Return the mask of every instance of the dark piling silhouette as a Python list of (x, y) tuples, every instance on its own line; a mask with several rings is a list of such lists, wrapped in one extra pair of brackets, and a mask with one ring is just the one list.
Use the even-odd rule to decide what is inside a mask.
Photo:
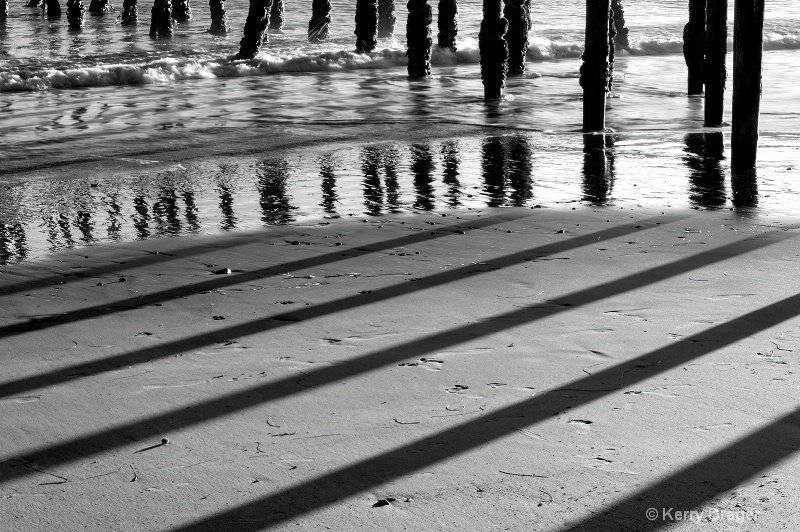
[(151, 23), (149, 35), (153, 38), (162, 37), (170, 37), (173, 35), (175, 23), (172, 14), (172, 0), (155, 0), (151, 12)]
[(518, 76), (524, 74), (525, 68), (525, 60), (528, 48), (528, 34), (530, 30), (530, 0), (506, 0), (504, 8), (504, 15), (508, 22), (508, 30), (506, 34), (506, 40), (508, 44), (509, 53), (508, 66), (508, 75), (513, 76)]
[(685, 144), (683, 161), (689, 170), (689, 202), (694, 206), (710, 209), (718, 209), (725, 206), (727, 199), (725, 187), (725, 176), (720, 162), (725, 159), (724, 150), (724, 139), (721, 131), (707, 133), (689, 133), (685, 135), (684, 140)]
[(377, 45), (377, 25), (378, 15), (377, 0), (356, 0), (355, 24), (356, 46), (356, 52), (361, 53), (366, 53), (374, 51)]
[(25, 7), (29, 7), (40, 8), (44, 6), (44, 0), (27, 0)]
[(262, 212), (261, 218), (265, 225), (284, 225), (296, 221), (292, 212), (298, 208), (291, 204), (291, 197), (287, 192), (289, 180), (289, 166), (285, 159), (275, 159), (273, 160), (266, 160), (258, 164), (257, 173), (258, 180), (256, 185), (259, 195), (259, 202)]
[(533, 198), (532, 161), (532, 154), (529, 139), (523, 135), (519, 135), (511, 138), (508, 143), (508, 152), (506, 165), (508, 174), (508, 179), (511, 190), (509, 197), (513, 206), (524, 206), (529, 199)]
[(112, 11), (113, 7), (110, 5), (108, 0), (91, 0), (90, 4), (88, 9), (89, 13), (98, 14), (103, 14)]
[(501, 137), (491, 136), (484, 139), (481, 145), (481, 170), (483, 181), (483, 190), (484, 194), (487, 198), (487, 207), (501, 207), (505, 205), (506, 201), (505, 148)]
[(81, 0), (67, 0), (67, 19), (69, 28), (74, 29), (79, 29), (83, 26), (85, 19), (85, 9)]
[(272, 6), (270, 12), (270, 19), (269, 28), (270, 32), (281, 33), (285, 19), (285, 9), (283, 0), (273, 0)]
[(8, 14), (9, 0), (2, 0), (2, 2), (0, 2), (0, 18), (7, 18)]
[(630, 51), (629, 30), (626, 25), (624, 13), (624, 9), (620, 0), (611, 0), (611, 6), (616, 34), (614, 38), (615, 47), (620, 50)]
[(208, 33), (217, 34), (221, 34), (229, 32), (230, 28), (224, 4), (224, 0), (210, 0), (209, 3), (211, 23)]
[(688, 79), (687, 90), (690, 95), (703, 93), (703, 66), (705, 53), (704, 46), (706, 35), (706, 0), (689, 0), (689, 19), (683, 30), (683, 52), (688, 71)]
[(234, 58), (239, 59), (253, 59), (258, 53), (263, 43), (268, 41), (267, 29), (269, 24), (272, 0), (250, 0), (248, 15), (243, 30), (243, 36), (240, 43), (240, 49)]
[(312, 17), (309, 22), (308, 27), (308, 41), (313, 43), (326, 40), (329, 36), (329, 27), (331, 20), (330, 14), (331, 8), (331, 4), (330, 0), (312, 0)]
[(731, 167), (738, 170), (754, 169), (756, 165), (762, 74), (764, 7), (764, 0), (734, 0), (733, 79), (731, 154)]
[(445, 195), (448, 207), (453, 208), (457, 208), (461, 206), (460, 196), (462, 195), (461, 186), (459, 179), (460, 173), (459, 168), (461, 161), (458, 141), (450, 140), (443, 143), (441, 147), (442, 173), (442, 180), (447, 186), (447, 191)]
[(605, 134), (585, 134), (584, 139), (584, 156), (582, 189), (583, 195), (582, 200), (596, 206), (607, 205), (610, 201), (615, 179), (614, 162), (614, 142), (612, 137)]
[(389, 38), (393, 36), (396, 23), (396, 18), (394, 14), (395, 8), (395, 4), (394, 0), (378, 0), (378, 38)]
[(435, 205), (435, 198), (433, 186), (433, 173), (435, 169), (433, 155), (429, 145), (425, 144), (415, 144), (410, 146), (410, 158), (411, 160), (410, 169), (413, 175), (413, 182), (415, 193), (414, 209), (425, 211), (430, 211), (434, 209)]
[(52, 18), (60, 17), (62, 13), (61, 10), (60, 4), (58, 0), (45, 0), (46, 16)]
[(707, 27), (705, 47), (705, 60), (703, 68), (705, 91), (704, 122), (706, 126), (718, 126), (722, 124), (723, 120), (724, 94), (726, 86), (727, 73), (726, 66), (727, 40), (727, 14), (728, 4), (727, 0), (708, 0), (706, 13), (707, 21)]
[(440, 0), (438, 4), (438, 18), (437, 22), (438, 28), (437, 43), (440, 48), (447, 48), (454, 52), (456, 51), (456, 40), (458, 33), (458, 7), (457, 0)]
[(174, 0), (172, 15), (174, 20), (179, 23), (186, 22), (192, 19), (192, 13), (189, 0)]
[(123, 5), (123, 11), (120, 17), (120, 23), (123, 25), (134, 25), (138, 23), (138, 0), (124, 0)]
[(406, 34), (408, 49), (406, 55), (408, 59), (408, 73), (410, 78), (421, 78), (430, 75), (431, 67), (430, 63), (432, 43), (432, 33), (431, 29), (432, 19), (432, 8), (427, 0), (409, 0), (407, 5), (408, 11)]
[(484, 86), (484, 99), (489, 100), (495, 100), (502, 97), (508, 66), (509, 51), (505, 36), (508, 30), (508, 21), (503, 17), (501, 8), (502, 2), (498, 0), (483, 0), (483, 18), (480, 26), (479, 39), (480, 60), (482, 81)]
[(610, 0), (586, 1), (586, 22), (585, 45), (582, 57), (583, 63), (580, 69), (580, 85), (583, 90), (583, 131), (599, 131), (605, 129), (605, 113), (606, 95), (611, 90), (613, 78), (614, 44), (614, 36), (613, 19), (610, 9)]
[(381, 165), (381, 149), (377, 146), (366, 146), (362, 149), (361, 160), (361, 168), (363, 175), (362, 186), (363, 184), (364, 205), (366, 214), (373, 216), (378, 216), (383, 214), (384, 202), (384, 193), (379, 173), (379, 169)]

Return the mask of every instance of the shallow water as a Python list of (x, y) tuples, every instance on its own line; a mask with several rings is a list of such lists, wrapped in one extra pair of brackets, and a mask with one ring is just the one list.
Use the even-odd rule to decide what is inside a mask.
[[(535, 2), (526, 76), (508, 79), (506, 101), (490, 104), (483, 102), (477, 48), (480, 3), (471, 0), (460, 3), (458, 52), (434, 50), (432, 77), (409, 82), (405, 65), (405, 6), (398, 2), (396, 38), (382, 41), (374, 54), (354, 54), (352, 33), (354, 2), (333, 2), (333, 39), (322, 45), (308, 45), (305, 34), (310, 8), (287, 7), (287, 23), (253, 61), (230, 61), (238, 47), (245, 3), (227, 3), (233, 33), (210, 37), (207, 5), (193, 3), (194, 21), (179, 25), (172, 39), (149, 39), (149, 11), (141, 4), (139, 26), (118, 26), (114, 14), (89, 16), (82, 31), (67, 30), (65, 18), (47, 20), (35, 9), (12, 6), (11, 18), (0, 24), (0, 143), (0, 185), (6, 188), (0, 203), (0, 263), (39, 258), (54, 250), (102, 241), (236, 230), (340, 216), (516, 205), (556, 208), (584, 205), (732, 208), (744, 215), (758, 217), (795, 214), (800, 118), (797, 104), (800, 3), (790, 0), (770, 3), (767, 10), (759, 165), (756, 176), (732, 176), (727, 158), (729, 129), (702, 128), (702, 98), (687, 97), (681, 32), (687, 16), (685, 0), (624, 2), (633, 51), (618, 54), (613, 95), (608, 102), (607, 125), (614, 131), (602, 137), (580, 135), (581, 93), (577, 78), (583, 39), (583, 3)], [(190, 145), (201, 133), (218, 127), (233, 131), (264, 127), (336, 132), (339, 127), (352, 131), (362, 125), (383, 128), (380, 144), (367, 134), (299, 150), (195, 158), (164, 166), (155, 155), (165, 141)], [(498, 127), (498, 135), (462, 135), (420, 143), (392, 141), (392, 134), (418, 124)], [(119, 168), (106, 164), (90, 172), (69, 166), (70, 160), (100, 160), (113, 145), (120, 146)], [(64, 164), (36, 166), (44, 153)], [(135, 140), (136, 155), (124, 153)], [(730, 90), (725, 117), (730, 117)]]

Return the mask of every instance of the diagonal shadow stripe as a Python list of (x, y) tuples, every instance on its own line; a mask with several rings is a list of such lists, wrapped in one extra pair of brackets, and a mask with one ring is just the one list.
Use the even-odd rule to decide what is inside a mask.
[[(595, 515), (575, 524), (567, 526), (563, 530), (576, 531), (617, 530), (635, 530), (641, 532), (656, 530), (670, 526), (676, 521), (674, 512), (664, 514), (665, 510), (686, 511), (697, 509), (718, 495), (751, 479), (768, 467), (778, 464), (800, 450), (800, 407), (763, 427), (711, 454), (681, 469), (653, 486), (631, 495), (615, 505), (599, 510)], [(655, 508), (658, 512), (656, 519), (651, 520), (646, 517), (647, 509)]]
[[(148, 295), (155, 303), (166, 300), (157, 298), (175, 299), (206, 290), (210, 290), (254, 280), (267, 276), (283, 274), (287, 271), (294, 271), (349, 259), (353, 256), (342, 256), (342, 248), (319, 256), (284, 263), (249, 272), (217, 277), (211, 280)], [(173, 252), (169, 255), (162, 253), (155, 254), (146, 252), (146, 256), (126, 260), (124, 265), (116, 264), (82, 270), (88, 276), (99, 275), (122, 271), (128, 271), (154, 263), (154, 258), (161, 262), (190, 257), (205, 252), (241, 246), (265, 238), (264, 233), (231, 239), (233, 246), (226, 246), (215, 239), (214, 243), (188, 247)], [(473, 220), (465, 221), (432, 231), (426, 231), (362, 246), (361, 248), (371, 252), (375, 252), (433, 240), (451, 235), (454, 231), (468, 225), (475, 228), (482, 228), (509, 222), (532, 215), (525, 212), (504, 214)], [(4, 296), (57, 284), (63, 285), (86, 280), (80, 277), (65, 277), (60, 275), (39, 278), (0, 287), (0, 296)], [(116, 303), (120, 305), (136, 305), (136, 297)], [(92, 307), (84, 310), (89, 311), (100, 307)], [(30, 321), (32, 325), (42, 323)], [(240, 239), (246, 240), (240, 244)]]
[[(800, 294), (796, 294), (664, 347), (545, 392), (541, 395), (492, 411), (465, 423), (404, 445), (262, 498), (173, 529), (169, 532), (183, 532), (203, 530), (249, 532), (293, 519), (402, 476), (413, 473), (480, 447), (552, 417), (556, 413), (588, 404), (610, 393), (641, 382), (800, 315)], [(586, 392), (577, 397), (575, 391)]]
[[(652, 284), (701, 267), (742, 254), (791, 237), (788, 233), (772, 233), (770, 239), (764, 236), (749, 238), (594, 287), (568, 294), (551, 301), (549, 306), (532, 305), (439, 333), (347, 360), (340, 364), (304, 373), (307, 386), (311, 381), (316, 388), (347, 378), (363, 374), (400, 361), (419, 357), (434, 349), (438, 350), (523, 325), (584, 305)], [(113, 427), (57, 444), (2, 458), (0, 462), (31, 461), (46, 461), (51, 465), (65, 464), (84, 456), (82, 449), (109, 450), (158, 435), (167, 430), (175, 430), (200, 424), (206, 421), (255, 407), (308, 390), (296, 384), (296, 376), (289, 377), (202, 402), (189, 407), (176, 409), (141, 420)], [(1, 482), (31, 474), (30, 470), (19, 467), (2, 475)], [(729, 332), (729, 338), (744, 338), (741, 333), (750, 329), (742, 325), (742, 330)], [(765, 309), (776, 308), (786, 313), (784, 308), (775, 304)], [(751, 313), (757, 318), (761, 314)]]
[[(414, 283), (404, 283), (373, 290), (369, 296), (355, 295), (297, 310), (248, 321), (242, 324), (187, 338), (164, 343), (137, 351), (125, 353), (95, 361), (75, 364), (66, 367), (0, 384), (0, 398), (117, 369), (121, 366), (135, 365), (171, 356), (177, 353), (206, 346), (218, 341), (278, 329), (300, 321), (304, 321), (405, 295), (499, 269), (515, 265), (533, 257), (538, 258), (644, 230), (668, 219), (660, 217), (635, 224), (628, 224), (563, 241), (532, 248), (490, 260), (478, 269), (473, 265), (456, 268), (428, 276)], [(63, 323), (103, 316), (108, 313), (106, 305), (65, 314), (37, 325), (37, 331)], [(140, 307), (167, 297), (165, 291), (156, 294), (124, 300)], [(0, 327), (0, 338), (12, 336), (17, 325)]]

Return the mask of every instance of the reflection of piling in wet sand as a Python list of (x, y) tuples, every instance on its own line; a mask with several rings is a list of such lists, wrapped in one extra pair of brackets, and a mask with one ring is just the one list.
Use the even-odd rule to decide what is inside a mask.
[(323, 41), (329, 37), (329, 27), (331, 20), (330, 14), (331, 8), (330, 0), (312, 0), (312, 16), (308, 24), (308, 41), (313, 43)]
[(684, 136), (685, 147), (684, 152), (688, 155), (682, 159), (690, 170), (689, 177), (690, 184), (689, 191), (689, 202), (694, 206), (712, 209), (723, 207), (726, 203), (725, 178), (720, 162), (724, 157), (724, 139), (721, 131), (706, 133), (690, 133)]
[(336, 178), (334, 170), (334, 163), (330, 156), (325, 156), (320, 161), (320, 169), (319, 173), (321, 186), (322, 196), (321, 205), (325, 214), (332, 215), (337, 215), (336, 204), (339, 200), (336, 190)]
[(410, 78), (419, 78), (429, 76), (431, 68), (430, 62), (432, 43), (431, 25), (432, 21), (432, 10), (428, 0), (409, 0), (406, 33), (408, 49), (406, 54), (408, 59), (408, 74)]
[(502, 16), (501, 4), (500, 0), (483, 0), (483, 18), (480, 25), (479, 40), (481, 76), (484, 88), (484, 96), (486, 100), (498, 99), (502, 97), (508, 67), (509, 49), (505, 38), (508, 28), (508, 21)]
[(411, 162), (410, 169), (413, 175), (413, 180), (416, 197), (413, 206), (414, 209), (429, 211), (434, 209), (434, 192), (432, 187), (434, 166), (432, 153), (430, 147), (426, 144), (412, 144), (410, 148)]
[(377, 0), (356, 0), (355, 22), (356, 48), (356, 52), (361, 53), (366, 53), (374, 51), (377, 45), (377, 23), (378, 15)]
[(612, 136), (603, 134), (587, 134), (583, 136), (584, 142), (584, 157), (582, 190), (583, 194), (583, 200), (595, 205), (604, 205), (609, 202), (615, 178), (613, 154), (614, 144)]
[(211, 21), (211, 25), (207, 32), (214, 34), (220, 34), (229, 32), (230, 28), (223, 0), (210, 0), (209, 4)]
[(394, 14), (395, 8), (395, 4), (394, 0), (378, 0), (378, 17), (377, 36), (380, 38), (389, 38), (393, 36), (396, 23), (396, 18)]
[(527, 137), (523, 135), (518, 135), (511, 138), (508, 143), (508, 153), (507, 162), (508, 178), (511, 189), (510, 198), (513, 206), (524, 206), (528, 200), (533, 197), (532, 185), (533, 187), (532, 177), (531, 148)]
[(134, 25), (138, 23), (138, 0), (124, 0), (123, 5), (123, 11), (120, 18), (120, 23), (123, 25)]
[(457, 0), (440, 0), (438, 4), (438, 9), (437, 20), (438, 30), (437, 43), (440, 48), (446, 48), (456, 52), (456, 38), (458, 34), (458, 7)]
[(379, 168), (381, 164), (380, 149), (378, 146), (364, 146), (361, 151), (361, 168), (363, 176), (362, 184), (363, 184), (364, 205), (368, 215), (377, 216), (383, 214), (383, 190), (379, 174)]
[(483, 190), (487, 197), (487, 207), (502, 207), (505, 203), (505, 159), (504, 146), (501, 138), (496, 136), (492, 136), (484, 139), (481, 145), (481, 168), (484, 185)]
[(258, 164), (256, 172), (257, 178), (256, 187), (259, 193), (259, 203), (262, 209), (262, 221), (268, 225), (283, 225), (295, 221), (291, 211), (297, 209), (291, 203), (291, 197), (286, 193), (289, 179), (288, 164), (285, 159), (269, 159)]
[(243, 30), (243, 36), (240, 43), (240, 49), (234, 58), (239, 59), (253, 59), (258, 53), (263, 43), (268, 41), (267, 27), (269, 23), (272, 0), (250, 0), (248, 15)]
[(460, 152), (459, 148), (458, 141), (447, 141), (442, 143), (441, 150), (442, 162), (443, 182), (448, 186), (446, 196), (448, 200), (448, 206), (451, 208), (456, 208), (460, 206), (461, 185), (459, 179)]

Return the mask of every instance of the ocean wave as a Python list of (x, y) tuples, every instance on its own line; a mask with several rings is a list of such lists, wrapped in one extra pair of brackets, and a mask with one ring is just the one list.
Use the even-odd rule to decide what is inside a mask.
[[(103, 86), (161, 84), (185, 80), (260, 76), (281, 73), (328, 72), (395, 68), (407, 65), (406, 51), (402, 43), (395, 41), (385, 48), (368, 54), (339, 50), (278, 50), (267, 47), (253, 60), (234, 60), (233, 55), (219, 56), (184, 56), (139, 62), (131, 61), (122, 63), (73, 66), (57, 62), (47, 65), (8, 64), (0, 70), (0, 91), (36, 91)], [(527, 57), (530, 62), (577, 58), (582, 55), (583, 45), (577, 38), (551, 39), (531, 35)], [(461, 64), (473, 64), (481, 61), (477, 39), (468, 37), (457, 43), (457, 51), (433, 47), (431, 60), (433, 67)], [(683, 45), (682, 39), (672, 35), (661, 35), (657, 37), (632, 37), (629, 53), (633, 55), (660, 55), (681, 53)], [(783, 50), (800, 49), (800, 33), (772, 32), (764, 35), (764, 50)]]

